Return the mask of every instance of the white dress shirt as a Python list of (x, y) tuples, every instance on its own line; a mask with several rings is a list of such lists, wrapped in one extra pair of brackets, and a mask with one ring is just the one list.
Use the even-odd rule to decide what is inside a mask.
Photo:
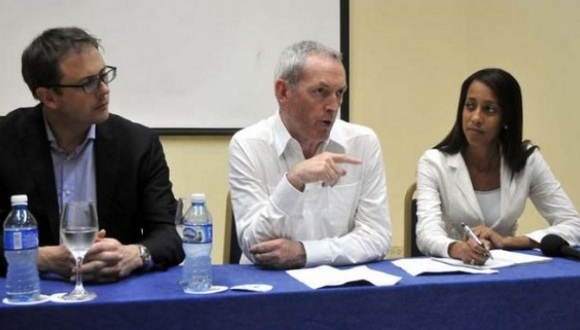
[[(423, 254), (448, 257), (448, 248), (451, 243), (463, 237), (462, 221), (472, 227), (485, 224), (484, 216), (475, 194), (469, 174), (461, 153), (450, 155), (434, 149), (425, 152), (418, 162), (417, 185), (417, 245)], [(572, 245), (578, 245), (580, 241), (580, 218), (570, 199), (554, 176), (537, 148), (528, 158), (525, 167), (518, 173), (513, 176), (502, 155), (500, 170), (500, 189), (501, 197), (499, 217), (490, 227), (502, 236), (512, 236), (516, 234), (518, 221), (524, 210), (528, 196), (537, 209), (550, 225), (550, 227), (525, 234), (529, 238), (539, 243), (544, 236), (551, 233), (561, 236)]]
[(286, 238), (302, 242), (306, 252), (306, 268), (323, 264), (338, 265), (360, 263), (383, 258), (390, 248), (392, 232), (387, 199), (386, 178), (379, 141), (372, 129), (338, 120), (334, 123), (329, 140), (325, 142), (320, 152), (344, 153), (361, 159), (363, 164), (340, 164), (347, 172), (334, 187), (322, 186), (321, 182), (306, 184), (304, 192), (297, 190), (287, 181), (286, 174), (290, 168), (306, 159), (297, 140), (293, 140), (277, 113), (272, 116), (236, 133), (231, 140), (229, 150), (229, 177), (233, 210), (236, 222), (239, 243), (244, 253), (241, 262), (246, 263), (254, 259), (249, 252), (250, 247), (258, 243), (278, 238)]

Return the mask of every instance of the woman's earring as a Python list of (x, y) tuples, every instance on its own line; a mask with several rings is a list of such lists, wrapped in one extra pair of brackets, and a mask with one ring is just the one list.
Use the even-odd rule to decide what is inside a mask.
[(507, 124), (506, 126), (505, 124), (503, 127), (504, 130), (507, 130), (508, 128)]

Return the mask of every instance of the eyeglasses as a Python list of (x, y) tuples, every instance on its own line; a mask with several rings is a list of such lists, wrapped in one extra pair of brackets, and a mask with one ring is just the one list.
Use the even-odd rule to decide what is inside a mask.
[(69, 84), (59, 85), (59, 84), (47, 86), (47, 87), (60, 88), (82, 88), (85, 93), (90, 93), (94, 91), (99, 88), (101, 82), (108, 84), (116, 78), (116, 72), (117, 68), (112, 66), (106, 66), (99, 74), (88, 78), (86, 82), (81, 84)]

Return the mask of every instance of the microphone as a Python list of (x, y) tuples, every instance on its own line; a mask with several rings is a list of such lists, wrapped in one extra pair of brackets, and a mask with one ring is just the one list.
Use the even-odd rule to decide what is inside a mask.
[(570, 258), (577, 261), (580, 261), (580, 252), (571, 247), (568, 242), (561, 237), (557, 235), (553, 234), (548, 234), (541, 240), (540, 247), (541, 250), (544, 255), (552, 257), (563, 257)]

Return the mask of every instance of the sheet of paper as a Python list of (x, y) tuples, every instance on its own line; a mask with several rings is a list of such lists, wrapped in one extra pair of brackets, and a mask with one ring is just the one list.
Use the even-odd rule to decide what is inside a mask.
[(390, 274), (368, 268), (367, 266), (358, 266), (348, 269), (339, 269), (328, 265), (318, 266), (319, 267), (291, 270), (286, 271), (289, 275), (311, 288), (316, 289), (327, 286), (339, 286), (348, 283), (362, 280), (367, 281), (376, 286), (388, 286), (396, 284), (401, 278)]
[(551, 258), (543, 256), (532, 255), (518, 252), (517, 252), (498, 249), (489, 251), (493, 258), (488, 259), (485, 264), (480, 266), (476, 265), (471, 265), (463, 263), (461, 260), (449, 258), (433, 258), (433, 260), (452, 265), (478, 269), (495, 269), (517, 265), (524, 264), (550, 261)]
[(547, 262), (552, 260), (552, 258), (544, 256), (533, 255), (519, 252), (503, 250), (500, 249), (496, 250), (491, 250), (492, 255), (495, 259), (502, 260), (500, 259), (506, 260), (510, 260), (516, 265), (531, 263), (543, 262)]
[(427, 257), (424, 258), (405, 258), (392, 261), (393, 264), (401, 268), (411, 275), (416, 276), (423, 274), (446, 273), (457, 273), (455, 272), (478, 274), (491, 274), (499, 272), (493, 269), (478, 269), (467, 267), (465, 267), (439, 262)]
[(475, 265), (465, 264), (462, 260), (450, 258), (434, 257), (432, 259), (435, 261), (450, 265), (475, 269), (496, 269), (504, 267), (513, 266), (514, 262), (510, 260), (506, 259), (499, 259), (494, 257), (493, 259), (488, 259), (484, 265)]

